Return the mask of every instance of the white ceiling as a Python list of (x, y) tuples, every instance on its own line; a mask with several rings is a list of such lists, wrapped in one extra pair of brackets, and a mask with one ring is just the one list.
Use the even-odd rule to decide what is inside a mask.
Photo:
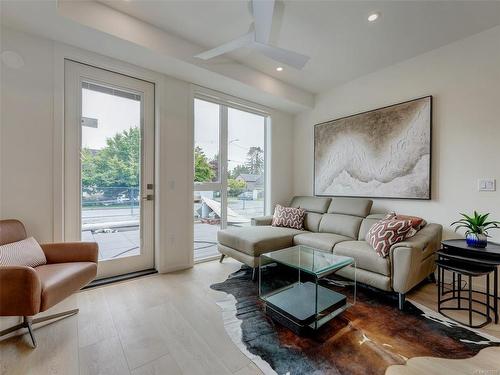
[[(308, 55), (312, 58), (301, 72), (287, 66), (281, 74), (275, 71), (276, 63), (254, 51), (244, 50), (231, 54), (230, 58), (299, 88), (315, 93), (322, 92), (339, 84), (485, 30), (500, 24), (500, 1), (312, 1), (287, 0), (278, 3), (273, 28), (273, 44)], [(252, 22), (248, 1), (191, 1), (101, 0), (104, 4), (198, 45), (211, 48), (237, 37), (247, 32)], [(368, 23), (366, 17), (373, 11), (381, 12), (382, 16), (376, 23)], [(210, 61), (214, 65), (224, 63), (228, 58), (221, 57)]]

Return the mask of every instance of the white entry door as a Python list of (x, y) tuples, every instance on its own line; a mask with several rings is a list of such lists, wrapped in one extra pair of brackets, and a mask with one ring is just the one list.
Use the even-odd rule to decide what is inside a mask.
[(65, 240), (96, 241), (99, 245), (98, 278), (108, 277), (153, 268), (154, 264), (154, 109), (154, 84), (149, 82), (72, 61), (65, 60), (65, 165), (64, 230)]

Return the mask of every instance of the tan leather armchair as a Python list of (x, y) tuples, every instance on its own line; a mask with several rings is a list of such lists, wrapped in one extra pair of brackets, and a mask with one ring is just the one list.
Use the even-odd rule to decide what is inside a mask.
[[(35, 348), (36, 342), (31, 325), (52, 319), (70, 316), (78, 313), (78, 309), (68, 311), (40, 318), (33, 319), (33, 316), (50, 308), (63, 300), (86, 285), (94, 279), (97, 273), (98, 247), (97, 243), (81, 242), (60, 243), (42, 244), (41, 246), (47, 260), (47, 264), (36, 267), (0, 265), (0, 316), (23, 316), (23, 322), (0, 332), (0, 336), (10, 333), (21, 328), (27, 328)], [(0, 220), (0, 245), (20, 241), (27, 237), (25, 227), (19, 220)]]

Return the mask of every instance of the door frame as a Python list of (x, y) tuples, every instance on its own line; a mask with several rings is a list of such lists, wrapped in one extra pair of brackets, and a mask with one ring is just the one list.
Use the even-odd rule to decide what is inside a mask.
[[(220, 227), (224, 230), (227, 226), (227, 197), (228, 135), (228, 109), (232, 108), (264, 117), (264, 164), (265, 168), (264, 175), (264, 185), (265, 189), (264, 200), (264, 213), (269, 214), (270, 190), (270, 181), (271, 177), (270, 164), (271, 150), (268, 149), (271, 142), (271, 134), (272, 112), (269, 108), (213, 90), (205, 88), (200, 86), (192, 85), (191, 94), (191, 101), (190, 112), (192, 149), (189, 150), (191, 163), (193, 167), (193, 174), (191, 177), (191, 183), (193, 187), (191, 194), (192, 197), (195, 191), (221, 191), (221, 213), (222, 215)], [(194, 105), (195, 99), (206, 101), (219, 105), (219, 171), (220, 181), (216, 182), (194, 183), (194, 156), (193, 152), (195, 140)], [(194, 219), (191, 225), (191, 242), (193, 246), (191, 250), (191, 258), (193, 263), (197, 263), (216, 259), (218, 255), (197, 260), (194, 260)], [(191, 211), (194, 211), (194, 200), (191, 205)]]
[[(64, 109), (64, 189), (64, 198), (63, 213), (65, 224), (63, 231), (64, 240), (77, 241), (81, 240), (81, 164), (79, 153), (81, 146), (81, 85), (83, 81), (119, 88), (136, 93), (141, 96), (141, 166), (146, 166), (141, 168), (141, 196), (154, 192), (146, 189), (146, 184), (152, 183), (154, 188), (155, 169), (155, 84), (132, 76), (94, 66), (69, 59), (64, 59), (65, 78), (64, 87), (64, 96), (71, 92), (70, 97), (75, 99), (70, 102), (65, 102)], [(141, 211), (140, 215), (141, 229), (141, 255), (130, 256), (100, 261), (97, 278), (109, 277), (141, 270), (154, 268), (155, 262), (155, 206), (154, 201), (141, 200)], [(76, 130), (73, 124), (78, 124)]]

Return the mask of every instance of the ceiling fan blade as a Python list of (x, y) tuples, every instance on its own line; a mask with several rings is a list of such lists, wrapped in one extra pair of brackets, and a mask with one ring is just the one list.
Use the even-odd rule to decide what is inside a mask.
[(252, 44), (252, 46), (266, 56), (274, 60), (293, 67), (298, 69), (302, 69), (311, 57), (309, 57), (296, 52), (265, 44), (256, 42)]
[(273, 16), (275, 4), (275, 0), (252, 0), (252, 6), (254, 19), (255, 31), (255, 40), (260, 43), (268, 43), (270, 36), (272, 28)]
[(221, 45), (212, 49), (203, 52), (194, 56), (195, 57), (203, 60), (207, 60), (238, 49), (243, 47), (253, 42), (254, 38), (254, 31), (244, 35), (243, 36)]

